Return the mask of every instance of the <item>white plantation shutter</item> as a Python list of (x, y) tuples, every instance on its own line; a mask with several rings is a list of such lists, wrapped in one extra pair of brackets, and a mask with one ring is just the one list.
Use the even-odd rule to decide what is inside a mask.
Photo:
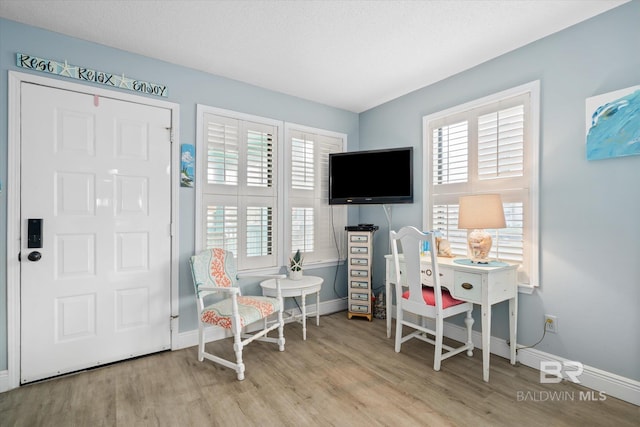
[(219, 184), (236, 186), (238, 184), (239, 158), (239, 125), (238, 120), (222, 117), (216, 117), (210, 114), (205, 114), (204, 122), (205, 126), (206, 150), (206, 158), (207, 184)]
[(247, 253), (247, 258), (268, 256), (273, 254), (274, 246), (274, 224), (273, 209), (268, 206), (248, 206), (246, 210), (247, 224), (246, 231)]
[(498, 236), (498, 243), (497, 248), (493, 249), (495, 253), (494, 257), (507, 261), (519, 262), (521, 263), (525, 262), (525, 249), (523, 236), (525, 235), (524, 224), (524, 207), (522, 202), (503, 202), (506, 224), (506, 228), (497, 230)]
[(215, 197), (207, 196), (204, 205), (206, 222), (205, 237), (205, 248), (211, 248), (216, 247), (225, 249), (238, 254), (238, 233), (239, 225), (238, 210), (236, 206), (228, 206), (220, 205), (215, 203)]
[(524, 152), (524, 105), (518, 105), (514, 107), (497, 111), (478, 117), (478, 170), (479, 180), (513, 176), (522, 176), (523, 172)]
[(286, 226), (290, 234), (290, 253), (292, 254), (299, 249), (304, 257), (304, 265), (339, 259), (340, 255), (339, 247), (344, 235), (344, 227), (346, 223), (346, 208), (342, 206), (331, 207), (328, 203), (328, 153), (343, 152), (347, 136), (318, 129), (291, 124), (286, 126), (286, 138), (290, 162), (290, 184), (288, 194), (287, 209), (290, 214), (289, 218), (285, 218)]
[(270, 188), (274, 186), (273, 166), (274, 168), (274, 156), (273, 136), (269, 129), (259, 124), (252, 123), (247, 130), (247, 186)]
[(291, 207), (291, 238), (292, 252), (299, 250), (303, 253), (308, 254), (314, 252), (314, 233), (315, 227), (314, 208)]
[(458, 200), (460, 196), (473, 194), (496, 193), (501, 194), (505, 214), (506, 228), (497, 230), (486, 230), (492, 235), (493, 243), (490, 257), (521, 264), (519, 281), (523, 284), (537, 285), (538, 270), (537, 239), (537, 159), (538, 143), (537, 136), (539, 85), (534, 83), (428, 116), (423, 119), (425, 142), (425, 163), (432, 169), (426, 173), (425, 193), (425, 229), (438, 229), (450, 243), (453, 254), (467, 257), (467, 231), (458, 229)]
[(196, 184), (200, 192), (201, 214), (199, 224), (201, 236), (199, 240), (201, 248), (222, 247), (235, 253), (239, 269), (278, 267), (277, 236), (277, 139), (279, 131), (278, 125), (268, 120), (249, 120), (243, 116), (219, 114), (219, 110), (199, 106), (199, 127), (202, 131), (197, 152), (198, 167), (203, 169)]
[(292, 188), (298, 190), (313, 190), (315, 186), (316, 167), (315, 154), (315, 144), (313, 140), (306, 139), (304, 134), (299, 137), (292, 137), (291, 142), (291, 180)]
[(462, 182), (466, 182), (468, 177), (468, 125), (467, 120), (450, 125), (446, 125), (433, 129), (432, 141), (434, 141), (433, 146), (433, 182), (439, 184)]

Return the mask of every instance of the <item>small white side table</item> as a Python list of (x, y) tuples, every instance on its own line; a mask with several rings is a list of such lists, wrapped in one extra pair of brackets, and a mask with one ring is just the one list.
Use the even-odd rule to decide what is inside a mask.
[[(303, 275), (300, 280), (292, 280), (288, 278), (280, 279), (280, 284), (282, 297), (295, 297), (300, 296), (302, 304), (301, 309), (301, 323), (303, 327), (303, 340), (306, 340), (306, 321), (307, 317), (306, 308), (306, 296), (312, 293), (316, 293), (316, 309), (315, 313), (316, 319), (316, 325), (319, 326), (319, 310), (320, 292), (323, 282), (321, 277)], [(276, 286), (275, 279), (270, 279), (261, 282), (260, 285), (262, 288), (264, 296), (276, 296)], [(291, 318), (296, 321), (295, 315)]]

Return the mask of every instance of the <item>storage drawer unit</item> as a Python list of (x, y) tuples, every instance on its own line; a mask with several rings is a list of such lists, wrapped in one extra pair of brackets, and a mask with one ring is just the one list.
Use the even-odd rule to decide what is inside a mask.
[(378, 227), (372, 226), (370, 230), (365, 229), (365, 227), (360, 226), (356, 227), (346, 227), (348, 242), (348, 257), (347, 261), (348, 277), (348, 318), (350, 319), (354, 316), (366, 317), (371, 322), (373, 311), (371, 297), (372, 299), (372, 286), (371, 275), (372, 271), (373, 233)]

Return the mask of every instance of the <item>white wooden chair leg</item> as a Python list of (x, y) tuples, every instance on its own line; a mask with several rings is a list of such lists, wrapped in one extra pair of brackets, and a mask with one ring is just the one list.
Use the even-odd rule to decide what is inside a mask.
[(440, 369), (442, 356), (443, 342), (443, 318), (439, 315), (435, 320), (435, 343), (434, 366), (434, 370), (439, 371)]
[(401, 351), (402, 331), (402, 310), (400, 309), (399, 308), (396, 317), (396, 324), (395, 345), (395, 352), (399, 353)]
[(237, 380), (244, 380), (244, 374), (245, 368), (242, 356), (243, 346), (241, 334), (241, 327), (235, 325), (232, 326), (234, 333), (234, 350), (236, 357), (236, 364)]
[(237, 297), (235, 294), (232, 298), (233, 315), (233, 319), (231, 327), (234, 337), (234, 349), (236, 357), (236, 367), (237, 377), (239, 381), (244, 380), (244, 373), (245, 367), (243, 363), (242, 354), (243, 349), (241, 320), (240, 319), (237, 301)]
[(283, 309), (282, 311), (282, 307), (277, 314), (279, 324), (278, 331), (278, 341), (279, 351), (284, 351), (285, 347), (284, 328)]
[(467, 351), (467, 355), (471, 357), (472, 355), (473, 357), (473, 347), (474, 349), (472, 338), (472, 325), (474, 324), (474, 320), (472, 316), (472, 311), (467, 311), (464, 321), (467, 328), (467, 343), (470, 347)]
[(201, 323), (199, 326), (199, 334), (198, 355), (198, 359), (201, 363), (204, 359), (205, 340), (204, 333), (204, 328)]

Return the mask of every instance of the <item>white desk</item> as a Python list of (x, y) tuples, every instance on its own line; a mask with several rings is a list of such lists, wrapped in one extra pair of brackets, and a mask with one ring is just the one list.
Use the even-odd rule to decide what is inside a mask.
[[(453, 297), (457, 299), (474, 303), (481, 306), (482, 328), (483, 375), (484, 381), (488, 382), (489, 378), (490, 345), (491, 331), (491, 305), (509, 300), (510, 352), (510, 364), (516, 364), (517, 310), (517, 303), (518, 289), (516, 272), (518, 265), (511, 264), (507, 266), (486, 267), (463, 265), (454, 262), (452, 258), (438, 257), (438, 263), (441, 279), (441, 285), (447, 288)], [(387, 337), (391, 337), (391, 285), (395, 285), (395, 269), (392, 255), (385, 255), (386, 263), (386, 274), (385, 287), (387, 298)], [(421, 261), (421, 270), (424, 274), (431, 266), (430, 258), (424, 257)], [(402, 270), (404, 265), (401, 258), (400, 269)]]
[[(300, 280), (292, 280), (288, 278), (280, 279), (280, 284), (282, 297), (301, 297), (301, 316), (300, 320), (303, 328), (303, 340), (306, 340), (306, 321), (307, 317), (306, 308), (306, 296), (312, 293), (316, 293), (316, 308), (315, 312), (316, 320), (316, 325), (319, 326), (319, 310), (320, 292), (323, 281), (321, 277), (303, 275)], [(276, 296), (276, 286), (275, 279), (271, 279), (260, 282), (263, 291), (263, 295), (268, 296)], [(296, 321), (296, 316), (292, 316), (291, 319)]]

